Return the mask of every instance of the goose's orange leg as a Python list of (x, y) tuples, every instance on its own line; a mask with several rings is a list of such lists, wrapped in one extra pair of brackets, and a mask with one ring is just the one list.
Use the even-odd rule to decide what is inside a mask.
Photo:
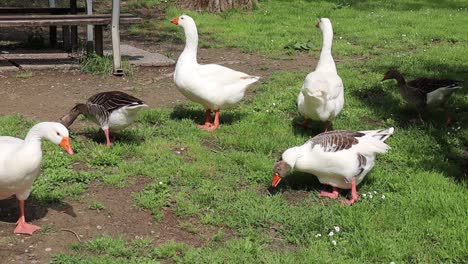
[(327, 197), (333, 199), (334, 199), (338, 198), (339, 194), (338, 189), (337, 187), (333, 187), (333, 188), (332, 192), (328, 192), (324, 190), (321, 190), (320, 192), (320, 196), (323, 197)]
[(344, 200), (340, 202), (343, 204), (351, 205), (355, 202), (360, 198), (356, 188), (356, 180), (357, 179), (353, 178), (351, 184), (352, 185), (351, 192), (351, 199), (347, 200)]
[(330, 127), (331, 123), (328, 119), (325, 123), (325, 131), (323, 132), (327, 132), (329, 127)]
[(205, 130), (211, 126), (211, 120), (210, 122), (211, 116), (211, 110), (209, 109), (207, 109), (205, 113), (205, 123), (202, 125), (197, 125), (198, 128), (203, 129)]
[(215, 110), (215, 112), (214, 123), (212, 125), (205, 129), (205, 130), (209, 131), (213, 131), (217, 129), (220, 123), (219, 118), (220, 114), (220, 110), (218, 109), (219, 110)]
[(112, 146), (112, 144), (110, 140), (109, 131), (109, 129), (103, 129), (104, 132), (106, 137), (106, 142), (108, 147)]
[(24, 208), (24, 200), (18, 200), (18, 203), (20, 211), (20, 216), (17, 222), (16, 223), (16, 227), (14, 231), (15, 234), (25, 234), (32, 235), (35, 231), (40, 229), (40, 227), (30, 224), (26, 223), (25, 219)]

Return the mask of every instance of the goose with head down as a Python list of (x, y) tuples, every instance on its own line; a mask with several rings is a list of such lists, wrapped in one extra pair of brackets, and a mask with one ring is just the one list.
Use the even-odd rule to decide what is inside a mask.
[(323, 191), (319, 192), (321, 196), (337, 199), (339, 195), (338, 189), (351, 189), (351, 199), (342, 201), (346, 204), (352, 204), (357, 201), (359, 197), (356, 186), (362, 181), (369, 171), (373, 168), (376, 154), (381, 153), (385, 153), (390, 147), (383, 142), (394, 133), (394, 128), (366, 131), (335, 131), (325, 132), (318, 135), (309, 140), (303, 145), (287, 149), (282, 155), (279, 161), (274, 164), (274, 175), (272, 181), (272, 187), (275, 188), (284, 177), (295, 170), (315, 175), (322, 184), (329, 185), (333, 188), (332, 192)]
[(137, 114), (142, 108), (148, 106), (141, 100), (124, 92), (116, 91), (97, 93), (89, 98), (85, 104), (79, 103), (69, 111), (69, 113), (62, 117), (61, 122), (67, 127), (69, 127), (81, 113), (88, 117), (94, 122), (99, 125), (104, 132), (106, 137), (107, 147), (112, 145), (109, 134), (109, 130), (116, 132), (132, 124)]
[[(210, 131), (217, 129), (219, 125), (219, 121), (220, 109), (226, 106), (234, 104), (240, 101), (244, 96), (245, 92), (249, 85), (258, 81), (260, 77), (254, 76), (219, 65), (215, 64), (201, 64), (197, 63), (198, 34), (195, 22), (190, 16), (182, 15), (171, 20), (172, 23), (183, 28), (185, 33), (186, 41), (185, 47), (177, 62), (174, 74), (174, 81), (180, 92), (189, 99), (194, 102), (201, 104), (205, 109), (205, 123), (198, 128)], [(211, 112), (215, 111), (214, 123), (211, 123)]]
[(68, 130), (62, 124), (54, 122), (43, 122), (37, 124), (30, 129), (24, 140), (18, 138), (6, 136), (0, 136), (0, 199), (5, 199), (13, 195), (17, 198), (20, 211), (20, 217), (16, 223), (16, 227), (13, 233), (24, 234), (31, 234), (41, 227), (26, 223), (25, 219), (24, 208), (25, 200), (29, 197), (33, 183), (40, 173), (40, 165), (42, 158), (42, 152), (41, 145), (42, 139), (46, 139), (60, 146), (70, 154), (74, 154), (70, 142)]
[(462, 88), (459, 81), (447, 79), (441, 79), (422, 77), (407, 82), (399, 71), (395, 69), (390, 69), (384, 76), (383, 81), (391, 79), (397, 80), (400, 92), (409, 105), (413, 106), (416, 110), (421, 120), (421, 114), (425, 109), (430, 108), (442, 107), (445, 111), (447, 119), (446, 124), (448, 127), (452, 120), (447, 108), (447, 102), (452, 93)]
[(322, 19), (315, 25), (321, 29), (323, 36), (323, 43), (319, 61), (314, 72), (309, 73), (306, 77), (297, 99), (298, 110), (305, 119), (300, 125), (307, 126), (308, 119), (319, 120), (325, 122), (325, 131), (327, 131), (333, 119), (339, 114), (343, 107), (344, 103), (344, 90), (342, 80), (338, 74), (334, 60), (331, 53), (333, 38), (333, 30), (331, 22), (328, 18), (320, 18)]

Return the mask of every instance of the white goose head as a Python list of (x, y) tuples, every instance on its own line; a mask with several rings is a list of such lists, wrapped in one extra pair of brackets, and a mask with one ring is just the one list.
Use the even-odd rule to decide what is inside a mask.
[(195, 20), (194, 22), (193, 18), (187, 15), (184, 14), (171, 20), (170, 22), (183, 28), (186, 30), (187, 29), (196, 27)]
[(332, 24), (329, 18), (320, 18), (316, 25), (316, 27), (320, 28), (323, 32), (328, 31), (332, 31)]
[(63, 124), (55, 122), (43, 122), (34, 126), (31, 130), (32, 134), (37, 134), (39, 137), (47, 139), (53, 143), (61, 147), (70, 154), (74, 154), (73, 150), (72, 150), (69, 136), (69, 132), (67, 128)]

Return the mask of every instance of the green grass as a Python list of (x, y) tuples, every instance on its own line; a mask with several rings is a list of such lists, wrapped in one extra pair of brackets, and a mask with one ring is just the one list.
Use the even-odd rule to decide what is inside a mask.
[[(113, 61), (112, 56), (104, 56), (102, 57), (93, 53), (91, 53), (83, 58), (80, 62), (80, 69), (82, 72), (98, 74), (103, 75), (110, 75), (113, 70)], [(133, 76), (134, 70), (132, 65), (126, 60), (122, 60), (122, 68), (126, 76)]]
[[(466, 79), (468, 66), (468, 37), (461, 25), (467, 24), (467, 8), (459, 9), (465, 1), (427, 2), (407, 0), (398, 2), (370, 1), (347, 2), (343, 1), (316, 2), (312, 1), (262, 1), (260, 7), (253, 12), (243, 13), (235, 11), (220, 15), (187, 12), (195, 18), (203, 34), (220, 46), (230, 46), (275, 57), (287, 56), (288, 50), (283, 48), (287, 43), (312, 41), (315, 47), (308, 52), (317, 59), (322, 36), (313, 25), (317, 16), (329, 16), (336, 32), (333, 55), (340, 59), (337, 70), (344, 81), (346, 101), (344, 110), (334, 123), (334, 129), (372, 129), (395, 126), (395, 133), (387, 142), (392, 148), (387, 154), (379, 156), (374, 169), (359, 187), (360, 194), (368, 194), (351, 207), (342, 206), (339, 202), (318, 198), (319, 183), (313, 176), (296, 173), (285, 179), (278, 194), (271, 196), (265, 192), (271, 181), (273, 164), (284, 149), (301, 144), (310, 137), (310, 133), (292, 125), (298, 118), (295, 99), (305, 76), (314, 65), (299, 72), (277, 72), (254, 88), (256, 96), (221, 114), (222, 125), (217, 131), (210, 133), (198, 130), (194, 125), (203, 121), (202, 107), (192, 103), (181, 104), (174, 108), (148, 109), (141, 113), (135, 125), (123, 131), (114, 147), (108, 148), (102, 145), (103, 137), (97, 128), (85, 129), (89, 135), (99, 135), (92, 140), (79, 137), (72, 139), (77, 155), (67, 156), (50, 143), (44, 144), (43, 174), (35, 183), (32, 197), (40, 201), (58, 201), (68, 196), (76, 197), (83, 192), (90, 181), (96, 180), (121, 188), (126, 187), (128, 176), (150, 181), (143, 190), (132, 195), (136, 204), (152, 213), (156, 221), (163, 219), (162, 209), (169, 206), (180, 222), (180, 228), (195, 234), (203, 232), (199, 227), (204, 225), (218, 231), (208, 235), (203, 246), (195, 248), (186, 243), (170, 241), (155, 247), (151, 242), (151, 238), (128, 240), (120, 236), (95, 238), (81, 245), (72, 245), (73, 253), (56, 255), (53, 263), (155, 263), (159, 262), (196, 263), (302, 263), (319, 262), (378, 263), (461, 263), (467, 259), (468, 203), (466, 164), (468, 98), (465, 89), (451, 97), (451, 110), (457, 121), (449, 128), (444, 127), (444, 115), (440, 110), (427, 117), (424, 124), (411, 124), (414, 113), (406, 109), (394, 82), (380, 83), (387, 68), (398, 67), (409, 78), (423, 75)], [(33, 122), (17, 116), (0, 117), (0, 134), (24, 136), (26, 130)], [(165, 22), (157, 24), (147, 23), (146, 27), (167, 28), (166, 36), (183, 41), (180, 29)], [(76, 171), (71, 168), (74, 161), (90, 166), (90, 171)], [(183, 11), (171, 7), (166, 15), (170, 18)], [(341, 229), (332, 236), (327, 235), (336, 225)], [(303, 197), (290, 200), (301, 193)], [(314, 133), (322, 129), (319, 124)]]

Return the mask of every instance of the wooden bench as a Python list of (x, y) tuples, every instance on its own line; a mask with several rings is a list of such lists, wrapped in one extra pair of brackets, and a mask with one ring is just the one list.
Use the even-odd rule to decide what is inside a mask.
[[(95, 14), (91, 15), (0, 15), (0, 27), (29, 27), (52, 26), (77, 26), (94, 25), (95, 29), (94, 33), (95, 39), (95, 52), (99, 55), (103, 56), (103, 26), (110, 25), (112, 19), (111, 15), (101, 14)], [(140, 23), (143, 19), (130, 14), (120, 14), (120, 23), (123, 24)]]
[(86, 11), (85, 8), (77, 8), (75, 12), (75, 10), (71, 10), (71, 8), (47, 7), (39, 7), (35, 8), (23, 7), (0, 7), (0, 15), (3, 14), (69, 14), (73, 12), (83, 13)]

